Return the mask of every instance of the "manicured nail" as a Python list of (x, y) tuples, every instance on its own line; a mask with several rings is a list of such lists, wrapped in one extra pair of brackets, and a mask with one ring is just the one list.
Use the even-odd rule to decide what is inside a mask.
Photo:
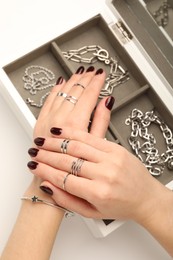
[(61, 76), (57, 79), (56, 84), (57, 85), (58, 85), (62, 84), (63, 80), (63, 77)]
[(40, 186), (40, 189), (44, 192), (50, 195), (53, 195), (53, 191), (48, 187), (44, 186)]
[(28, 154), (32, 157), (36, 157), (38, 153), (39, 150), (36, 148), (31, 148), (28, 150)]
[(95, 70), (94, 66), (92, 66), (88, 67), (89, 68), (85, 71), (87, 72), (91, 72)]
[(45, 139), (46, 138), (38, 137), (34, 139), (34, 143), (38, 146), (42, 146), (44, 144), (45, 140)]
[(29, 169), (34, 170), (37, 168), (38, 163), (34, 161), (29, 161), (27, 165)]
[(114, 104), (115, 100), (116, 99), (112, 96), (111, 96), (107, 98), (105, 102), (105, 106), (110, 110), (111, 110)]
[(101, 68), (100, 68), (96, 71), (95, 75), (98, 75), (103, 73), (103, 69)]
[(51, 133), (55, 135), (60, 135), (62, 132), (62, 128), (60, 128), (52, 127), (50, 130)]
[(84, 72), (84, 68), (85, 67), (81, 66), (77, 69), (76, 74), (82, 74)]

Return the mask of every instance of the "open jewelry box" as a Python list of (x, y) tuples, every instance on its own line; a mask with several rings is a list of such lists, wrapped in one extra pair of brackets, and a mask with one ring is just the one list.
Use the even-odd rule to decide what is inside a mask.
[[(111, 120), (107, 134), (108, 139), (125, 147), (141, 159), (140, 148), (143, 141), (143, 153), (147, 154), (147, 168), (155, 173), (154, 177), (173, 190), (173, 167), (172, 163), (173, 157), (173, 139), (172, 135), (173, 127), (173, 34), (172, 26), (173, 18), (173, 0), (151, 0), (107, 0), (103, 12), (99, 13), (56, 38), (51, 40), (33, 51), (4, 66), (0, 72), (0, 77), (2, 94), (9, 104), (31, 138), (32, 130), (40, 110), (40, 106), (48, 94), (49, 88), (54, 85), (57, 78), (61, 76), (67, 79), (72, 75), (81, 64), (88, 67), (91, 60), (96, 68), (102, 68), (106, 70), (108, 77), (104, 86), (103, 95), (113, 94), (116, 101), (112, 111)], [(125, 222), (118, 220), (104, 220), (84, 219), (93, 233), (96, 237), (106, 236)], [(164, 154), (165, 163), (161, 162), (157, 169), (152, 166), (153, 161), (161, 156), (157, 154)], [(146, 128), (141, 130), (138, 123), (143, 121)], [(151, 147), (155, 152), (150, 159)], [(134, 142), (128, 143), (130, 136)], [(150, 116), (149, 111), (155, 111)], [(170, 159), (170, 165), (165, 164)], [(147, 141), (142, 140), (148, 137)], [(38, 78), (41, 74), (42, 79)], [(159, 170), (161, 167), (161, 175)]]

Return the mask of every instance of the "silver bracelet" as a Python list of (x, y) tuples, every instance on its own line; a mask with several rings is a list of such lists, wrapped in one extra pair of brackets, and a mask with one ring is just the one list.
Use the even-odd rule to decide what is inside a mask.
[[(173, 134), (171, 130), (161, 118), (157, 114), (155, 111), (148, 111), (144, 113), (135, 107), (131, 112), (131, 113), (125, 121), (126, 125), (130, 126), (131, 130), (130, 136), (128, 139), (130, 145), (135, 154), (144, 164), (149, 171), (153, 176), (157, 176), (161, 175), (166, 167), (171, 171), (173, 171)], [(157, 141), (153, 133), (149, 133), (149, 127), (152, 123), (159, 127), (165, 141), (165, 145), (166, 147), (165, 151), (160, 154), (158, 149), (156, 146)]]
[(57, 208), (62, 210), (65, 211), (65, 217), (73, 216), (75, 214), (71, 211), (67, 210), (67, 209), (62, 207), (57, 204), (53, 203), (50, 202), (45, 200), (39, 199), (39, 197), (38, 197), (34, 195), (34, 196), (30, 198), (31, 197), (21, 197), (21, 200), (27, 200), (32, 202), (33, 203), (41, 203)]
[[(30, 95), (32, 96), (37, 95), (37, 92), (44, 91), (45, 89), (52, 88), (54, 85), (55, 87), (56, 82), (54, 82), (55, 78), (55, 77), (54, 73), (50, 70), (42, 66), (36, 65), (32, 65), (28, 67), (27, 67), (22, 78), (24, 83), (24, 89), (29, 92)], [(33, 98), (28, 97), (26, 100), (26, 103), (31, 106), (35, 107), (40, 108), (42, 107), (44, 102), (46, 98), (49, 94), (51, 92), (47, 92), (41, 96), (39, 103), (36, 103)]]

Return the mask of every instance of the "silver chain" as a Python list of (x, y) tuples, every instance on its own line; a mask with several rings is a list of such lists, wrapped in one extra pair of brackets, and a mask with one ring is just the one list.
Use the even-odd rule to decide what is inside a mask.
[[(173, 137), (172, 132), (168, 126), (164, 122), (153, 110), (144, 113), (138, 109), (134, 108), (128, 118), (125, 120), (125, 124), (131, 127), (131, 132), (130, 136), (128, 140), (131, 147), (135, 154), (144, 164), (149, 171), (153, 176), (157, 176), (161, 175), (166, 167), (170, 170), (173, 170)], [(153, 123), (158, 125), (162, 133), (166, 146), (166, 151), (163, 153), (161, 155), (156, 147), (156, 140), (155, 136), (151, 133), (149, 133), (149, 127)]]
[(154, 18), (159, 26), (166, 27), (168, 23), (169, 19), (169, 9), (173, 9), (173, 6), (170, 6), (172, 5), (168, 3), (168, 0), (164, 0), (160, 7), (155, 11), (152, 13), (154, 14), (152, 14)]
[[(104, 64), (110, 67), (110, 71), (106, 79), (104, 88), (101, 90), (100, 95), (99, 97), (102, 98), (106, 96), (108, 96), (112, 94), (114, 88), (120, 84), (124, 83), (125, 82), (130, 79), (128, 71), (123, 68), (115, 58), (110, 57), (109, 52), (98, 45), (91, 45), (87, 46), (84, 46), (78, 49), (65, 51), (62, 52), (65, 58), (72, 61), (79, 63), (84, 63), (93, 64), (96, 62), (100, 61), (106, 63)], [(86, 57), (87, 53), (92, 55), (90, 57)]]
[[(24, 85), (24, 89), (28, 90), (31, 95), (36, 95), (38, 91), (41, 91), (52, 87), (55, 86), (55, 82), (53, 82), (55, 78), (55, 77), (54, 73), (50, 70), (42, 66), (35, 65), (31, 65), (25, 69), (25, 72), (23, 77)], [(48, 96), (50, 92), (47, 92), (41, 97), (39, 103), (37, 103), (32, 99), (28, 97), (26, 100), (26, 103), (32, 106), (38, 107), (38, 108), (42, 107), (45, 99)]]

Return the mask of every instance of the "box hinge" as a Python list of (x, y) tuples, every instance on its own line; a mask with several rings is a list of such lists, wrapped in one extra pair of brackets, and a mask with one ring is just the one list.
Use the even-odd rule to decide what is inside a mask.
[(127, 28), (124, 23), (120, 20), (119, 21), (112, 25), (111, 24), (111, 28), (117, 37), (120, 41), (120, 42), (124, 44), (130, 41), (133, 37), (131, 33)]

